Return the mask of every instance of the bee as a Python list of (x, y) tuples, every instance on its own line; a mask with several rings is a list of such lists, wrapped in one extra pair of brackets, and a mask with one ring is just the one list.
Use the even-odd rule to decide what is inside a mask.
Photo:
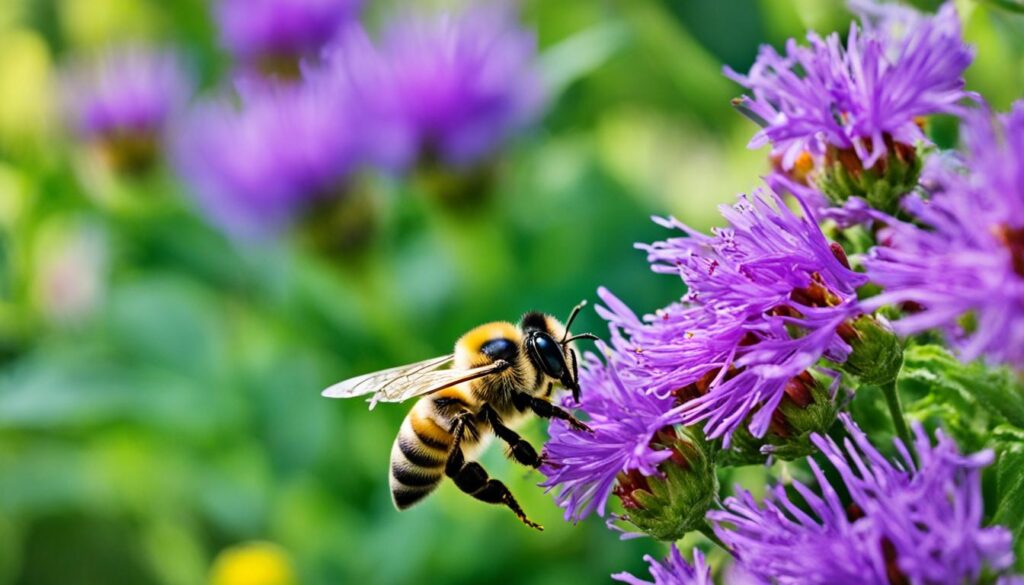
[(507, 506), (524, 524), (543, 531), (543, 527), (529, 519), (505, 484), (491, 477), (478, 462), (470, 460), (493, 434), (507, 444), (509, 458), (534, 469), (544, 462), (535, 448), (512, 429), (530, 413), (546, 418), (559, 418), (578, 430), (590, 431), (589, 427), (551, 401), (557, 384), (571, 391), (574, 399), (579, 400), (578, 363), (573, 341), (598, 338), (589, 333), (571, 336), (568, 329), (586, 302), (575, 306), (564, 326), (556, 319), (540, 312), (527, 312), (517, 325), (502, 320), (478, 326), (461, 336), (450, 354), (345, 380), (323, 390), (324, 397), (347, 398), (370, 394), (370, 409), (378, 402), (399, 402), (415, 397), (421, 397), (403, 421), (391, 451), (389, 482), (393, 503), (398, 510), (406, 510), (430, 494), (448, 476), (460, 490), (483, 502)]

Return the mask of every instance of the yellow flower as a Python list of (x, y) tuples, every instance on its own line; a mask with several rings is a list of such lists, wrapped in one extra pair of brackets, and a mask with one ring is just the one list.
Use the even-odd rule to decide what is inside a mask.
[(226, 549), (219, 554), (212, 567), (208, 585), (296, 585), (297, 581), (290, 557), (284, 549), (272, 543), (264, 542), (252, 542)]

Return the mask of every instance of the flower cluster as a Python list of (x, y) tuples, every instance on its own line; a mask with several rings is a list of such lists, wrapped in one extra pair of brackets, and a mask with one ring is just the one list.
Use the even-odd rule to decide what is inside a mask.
[(557, 491), (556, 499), (565, 510), (566, 520), (579, 520), (596, 510), (599, 515), (605, 515), (607, 501), (613, 490), (631, 513), (626, 519), (647, 531), (677, 539), (703, 521), (703, 513), (717, 493), (717, 484), (703, 438), (677, 430), (682, 416), (673, 398), (642, 392), (622, 379), (614, 366), (602, 363), (596, 356), (587, 355), (581, 371), (580, 383), (589, 390), (578, 406), (588, 414), (592, 433), (574, 431), (562, 423), (551, 424), (551, 440), (545, 446), (545, 464), (541, 470), (549, 478), (541, 485)]
[[(872, 584), (1015, 583), (1013, 534), (1005, 527), (987, 525), (980, 473), (995, 459), (991, 450), (965, 456), (940, 429), (932, 440), (920, 424), (906, 425), (901, 404), (903, 337), (939, 327), (967, 361), (981, 356), (1020, 369), (1024, 354), (1024, 101), (1002, 116), (993, 116), (964, 85), (963, 75), (974, 54), (961, 38), (959, 19), (951, 2), (929, 17), (908, 8), (857, 1), (862, 23), (852, 25), (847, 40), (810, 34), (807, 47), (790, 40), (783, 55), (766, 46), (749, 74), (726, 73), (751, 91), (735, 105), (762, 126), (751, 145), (771, 144), (773, 172), (765, 179), (769, 187), (721, 209), (726, 226), (706, 235), (674, 219), (655, 219), (679, 236), (641, 247), (655, 272), (678, 275), (687, 286), (684, 297), (643, 318), (609, 291), (599, 288), (598, 314), (608, 322), (612, 336), (601, 360), (591, 355), (582, 366), (580, 410), (595, 430), (591, 435), (553, 422), (542, 471), (569, 519), (604, 513), (613, 494), (634, 526), (655, 539), (674, 541), (684, 532), (699, 530), (734, 557), (732, 578), (752, 583)], [(721, 503), (717, 498), (716, 467), (805, 457), (813, 481), (776, 486), (762, 503), (741, 487)], [(892, 417), (897, 459), (886, 458), (843, 410), (855, 389), (862, 406), (878, 397)], [(647, 558), (654, 583), (711, 583), (711, 573), (698, 549), (691, 567), (674, 544), (664, 563)], [(967, 154), (939, 153), (928, 143), (923, 116), (948, 113), (962, 118)], [(917, 383), (969, 387), (966, 381), (942, 382), (942, 371), (923, 372), (910, 360)], [(829, 433), (838, 416), (849, 437), (840, 444)], [(625, 573), (613, 577), (629, 583), (646, 583)], [(796, 196), (792, 208), (781, 195)]]
[[(939, 432), (934, 445), (920, 425), (916, 426), (914, 447), (895, 442), (901, 458), (893, 462), (883, 456), (846, 414), (841, 417), (850, 437), (841, 446), (833, 439), (815, 435), (812, 439), (841, 479), (841, 489), (812, 458), (808, 460), (821, 496), (809, 486), (795, 481), (791, 486), (803, 503), (793, 500), (783, 485), (774, 487), (771, 499), (759, 505), (749, 493), (739, 488), (736, 495), (727, 499), (723, 510), (708, 513), (718, 535), (749, 573), (775, 584), (806, 584), (975, 583), (985, 570), (1000, 572), (1013, 565), (1011, 534), (1002, 527), (983, 528), (980, 470), (994, 460), (991, 450), (963, 457), (953, 441)], [(848, 503), (839, 495), (849, 493)], [(910, 454), (913, 447), (917, 460)]]
[(179, 167), (209, 217), (235, 234), (265, 234), (304, 218), (321, 223), (307, 231), (328, 233), (367, 230), (372, 223), (373, 202), (355, 174), (362, 169), (376, 169), (390, 174), (420, 165), (439, 165), (471, 174), (509, 135), (533, 120), (539, 111), (540, 88), (534, 35), (520, 27), (510, 5), (494, 4), (441, 13), (409, 12), (385, 24), (377, 42), (352, 17), (359, 2), (314, 0), (291, 3), (269, 0), (253, 3), (226, 0), (219, 6), (223, 34), (240, 58), (257, 61), (322, 51), (323, 59), (304, 61), (295, 73), (301, 77), (298, 83), (248, 82), (238, 84), (240, 96), (214, 100), (195, 108), (178, 141)]
[(199, 202), (210, 217), (233, 232), (244, 235), (259, 234), (285, 223), (317, 201), (343, 194), (347, 177), (362, 161), (361, 137), (365, 134), (347, 107), (345, 93), (324, 84), (275, 87), (242, 97), (240, 106), (224, 101), (205, 104), (192, 113), (178, 145), (179, 168), (193, 186)]
[(683, 302), (668, 307), (645, 321), (640, 321), (631, 310), (608, 293), (602, 293), (608, 307), (599, 310), (612, 326), (617, 359), (644, 390), (663, 396), (672, 395), (684, 403), (683, 423), (704, 422), (709, 439), (723, 437), (728, 447), (732, 434), (743, 425), (756, 437), (765, 436), (785, 396), (803, 406), (812, 401), (812, 388), (820, 382), (810, 375), (812, 371), (837, 384), (838, 374), (818, 364), (823, 358), (837, 365), (846, 361), (858, 335), (851, 324), (860, 312), (854, 291), (866, 279), (850, 269), (840, 248), (830, 245), (807, 209), (802, 217), (790, 211), (777, 195), (760, 193), (721, 209), (730, 226), (707, 237), (674, 220), (659, 220), (663, 225), (683, 231), (685, 235), (644, 247), (655, 272), (680, 274), (689, 289)]
[(857, 4), (863, 14), (863, 25), (852, 24), (845, 45), (837, 33), (824, 38), (810, 32), (807, 47), (790, 40), (783, 55), (770, 46), (763, 47), (755, 64), (745, 76), (728, 69), (725, 74), (751, 91), (737, 102), (738, 107), (763, 126), (750, 143), (751, 148), (770, 144), (782, 170), (804, 178), (815, 167), (826, 171), (816, 178), (824, 193), (839, 205), (852, 196), (860, 196), (889, 211), (916, 182), (920, 166), (914, 146), (927, 140), (920, 123), (925, 115), (962, 112), (962, 102), (972, 94), (964, 90), (963, 73), (973, 60), (973, 52), (961, 39), (959, 19), (952, 3), (945, 4), (935, 16), (926, 17), (910, 9), (864, 2)]
[(964, 134), (969, 155), (957, 165), (940, 158), (930, 160), (924, 179), (933, 196), (927, 199), (917, 196), (905, 199), (905, 207), (923, 226), (891, 220), (884, 233), (884, 244), (875, 248), (866, 262), (869, 277), (884, 288), (884, 292), (865, 303), (869, 308), (898, 303), (908, 309), (908, 314), (894, 324), (898, 332), (906, 334), (942, 327), (967, 361), (984, 355), (996, 361), (1012, 365), (1024, 364), (1024, 102), (1018, 102), (1009, 114), (995, 118), (985, 109), (968, 116)]
[(337, 37), (346, 25), (354, 21), (362, 4), (362, 0), (219, 0), (215, 10), (223, 44), (240, 64), (282, 77), (298, 77), (301, 59), (317, 58), (321, 50)]
[(392, 130), (406, 161), (438, 162), (458, 166), (473, 165), (488, 155), (511, 132), (534, 120), (542, 103), (540, 76), (536, 64), (536, 35), (519, 27), (510, 4), (481, 5), (455, 14), (407, 14), (388, 23), (375, 43), (362, 29), (352, 31), (329, 52), (328, 73), (348, 79), (363, 100), (364, 109), (377, 126)]
[(144, 170), (154, 162), (163, 146), (172, 123), (185, 108), (192, 94), (194, 83), (191, 73), (176, 53), (135, 45), (113, 47), (92, 61), (75, 64), (67, 73), (62, 91), (67, 122), (82, 139), (99, 147), (106, 160), (116, 169), (132, 172)]
[(792, 168), (802, 153), (823, 157), (829, 149), (852, 150), (867, 169), (889, 154), (895, 143), (910, 146), (925, 138), (915, 118), (932, 114), (959, 112), (959, 104), (967, 95), (962, 76), (974, 55), (961, 39), (959, 19), (952, 4), (947, 4), (933, 17), (923, 17), (909, 9), (891, 8), (883, 13), (874, 5), (869, 9), (880, 18), (878, 23), (866, 17), (863, 27), (852, 24), (845, 46), (837, 33), (824, 38), (810, 32), (807, 47), (790, 40), (783, 56), (769, 46), (764, 46), (754, 66), (746, 76), (727, 69), (727, 75), (752, 91), (753, 96), (741, 98), (743, 106), (767, 123), (750, 144), (755, 148), (770, 142), (785, 168)]

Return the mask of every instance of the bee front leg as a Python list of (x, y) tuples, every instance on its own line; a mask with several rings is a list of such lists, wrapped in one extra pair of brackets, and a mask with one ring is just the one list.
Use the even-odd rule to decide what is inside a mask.
[(591, 428), (564, 409), (542, 398), (536, 397), (524, 392), (519, 392), (513, 395), (513, 404), (520, 410), (524, 410), (528, 408), (537, 415), (547, 419), (554, 418), (565, 421), (574, 429), (593, 433)]
[(491, 426), (497, 436), (509, 445), (509, 453), (512, 458), (523, 465), (535, 468), (539, 467), (542, 461), (534, 447), (517, 433), (504, 425), (498, 413), (489, 405), (484, 405), (480, 413)]

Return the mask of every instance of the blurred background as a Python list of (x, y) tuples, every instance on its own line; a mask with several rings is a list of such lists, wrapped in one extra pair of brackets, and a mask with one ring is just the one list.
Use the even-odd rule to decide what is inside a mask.
[[(196, 78), (195, 104), (231, 88), (236, 62), (221, 41), (214, 5), (203, 0), (3, 0), (0, 4), (0, 583), (52, 584), (91, 583), (256, 585), (452, 582), (560, 583), (606, 582), (611, 572), (647, 573), (641, 556), (665, 551), (650, 540), (621, 541), (598, 517), (573, 526), (537, 484), (542, 476), (507, 461), (496, 448), (482, 458), (492, 475), (507, 481), (529, 515), (548, 529), (540, 534), (522, 526), (507, 510), (472, 501), (447, 482), (427, 502), (399, 515), (392, 506), (386, 481), (390, 446), (409, 405), (382, 405), (370, 413), (363, 402), (321, 399), (320, 389), (343, 378), (449, 352), (456, 337), (475, 325), (537, 309), (563, 317), (575, 303), (606, 285), (634, 307), (650, 311), (683, 293), (676, 279), (652, 275), (633, 244), (663, 237), (648, 216), (670, 213), (703, 230), (717, 222), (715, 206), (753, 188), (767, 165), (764, 153), (745, 149), (754, 127), (728, 106), (739, 89), (719, 74), (724, 63), (745, 72), (762, 42), (777, 45), (808, 30), (846, 30), (850, 18), (840, 2), (828, 0), (533, 0), (522, 3), (521, 26), (536, 34), (546, 97), (542, 111), (490, 156), (484, 179), (460, 169), (443, 173), (367, 174), (358, 179), (372, 212), (357, 242), (325, 249), (300, 221), (267, 237), (238, 237), (208, 218), (167, 154), (141, 174), (102, 164), (66, 121), (65, 105), (83, 97), (61, 82), (76, 62), (120, 44), (145, 42), (177, 50)], [(966, 34), (980, 49), (968, 81), (1001, 109), (1024, 92), (1024, 19), (984, 3), (962, 2)], [(362, 18), (372, 30), (400, 8), (398, 2), (365, 0)], [(588, 309), (575, 329), (606, 333), (603, 323)], [(532, 420), (523, 431), (536, 446), (547, 436), (543, 423)], [(451, 190), (468, 193), (454, 204), (444, 196)]]

